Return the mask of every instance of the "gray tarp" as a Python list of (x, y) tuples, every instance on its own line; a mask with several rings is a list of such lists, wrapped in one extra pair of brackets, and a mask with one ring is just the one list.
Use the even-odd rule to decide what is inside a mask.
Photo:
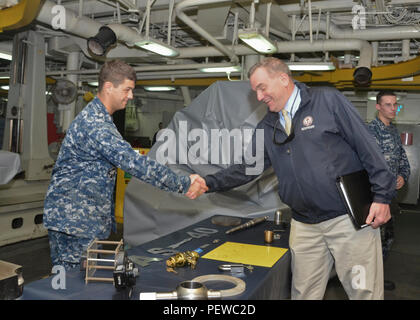
[(15, 175), (21, 171), (21, 167), (20, 156), (19, 154), (6, 151), (2, 150), (0, 150), (0, 185), (7, 184)]
[[(235, 128), (250, 132), (267, 113), (267, 106), (257, 101), (255, 93), (251, 89), (248, 81), (221, 81), (213, 84), (196, 97), (189, 106), (177, 112), (166, 130), (158, 135), (158, 141), (147, 155), (154, 159), (165, 158), (170, 159), (167, 165), (177, 173), (186, 175), (197, 173), (203, 176), (216, 172), (232, 164), (239, 158), (235, 153), (238, 149), (232, 137), (229, 151), (222, 139), (211, 139), (213, 133), (226, 129), (233, 134)], [(276, 209), (288, 208), (280, 200), (277, 194), (277, 180), (271, 167), (256, 179), (244, 185), (227, 192), (206, 194), (192, 201), (183, 195), (162, 191), (133, 177), (126, 188), (124, 206), (124, 241), (130, 248), (188, 226), (213, 215), (227, 215), (245, 217), (254, 217), (268, 215), (272, 218)], [(225, 149), (224, 160), (220, 154), (219, 161), (212, 160), (211, 155)], [(208, 155), (200, 147), (204, 145), (208, 146)], [(171, 131), (176, 138), (170, 139)], [(229, 164), (223, 164), (227, 157)], [(186, 136), (185, 132), (191, 134), (191, 137)], [(186, 155), (188, 149), (192, 154)], [(247, 140), (245, 133), (243, 140)], [(200, 155), (199, 159), (193, 155)]]

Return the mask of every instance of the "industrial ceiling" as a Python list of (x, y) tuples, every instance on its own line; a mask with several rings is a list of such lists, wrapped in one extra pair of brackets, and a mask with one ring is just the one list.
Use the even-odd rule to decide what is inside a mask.
[[(390, 87), (403, 90), (420, 90), (420, 57), (420, 1), (382, 0), (365, 0), (359, 1), (339, 0), (318, 1), (312, 0), (276, 1), (176, 0), (100, 0), (96, 1), (90, 0), (0, 0), (0, 29), (0, 52), (12, 52), (12, 42), (14, 34), (23, 30), (34, 30), (44, 35), (46, 46), (46, 75), (52, 79), (66, 76), (70, 73), (77, 74), (79, 83), (94, 80), (104, 59), (120, 58), (129, 62), (137, 69), (139, 84), (156, 83), (168, 83), (184, 85), (204, 85), (206, 79), (226, 78), (227, 73), (203, 73), (200, 69), (204, 67), (240, 66), (242, 71), (234, 71), (228, 74), (229, 78), (246, 78), (246, 70), (259, 58), (259, 53), (238, 38), (238, 31), (251, 28), (258, 29), (274, 43), (276, 49), (272, 55), (289, 62), (332, 62), (336, 69), (332, 71), (300, 71), (294, 74), (298, 80), (315, 83), (329, 83), (342, 89), (358, 86), (371, 88)], [(102, 26), (109, 26), (114, 32), (117, 42), (109, 47), (104, 56), (95, 55), (88, 47), (87, 40), (97, 35)], [(140, 39), (153, 39), (176, 50), (177, 57), (166, 57), (143, 49), (136, 45)], [(68, 60), (70, 55), (79, 52), (78, 67), (69, 69)], [(9, 74), (10, 61), (0, 59), (0, 75)], [(367, 69), (372, 74), (363, 74), (358, 82), (356, 72), (360, 68)], [(36, 6), (36, 10), (25, 10), (25, 6)]]

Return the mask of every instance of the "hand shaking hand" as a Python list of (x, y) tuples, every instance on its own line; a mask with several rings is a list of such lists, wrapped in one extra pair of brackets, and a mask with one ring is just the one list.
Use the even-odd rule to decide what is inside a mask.
[(190, 199), (194, 199), (200, 196), (208, 190), (208, 188), (205, 181), (202, 177), (197, 174), (193, 174), (191, 175), (190, 176), (191, 182), (190, 187), (185, 195)]

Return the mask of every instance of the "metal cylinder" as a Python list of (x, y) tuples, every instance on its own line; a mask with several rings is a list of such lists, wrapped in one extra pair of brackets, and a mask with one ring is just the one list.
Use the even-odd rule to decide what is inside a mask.
[(274, 224), (276, 225), (280, 225), (280, 224), (282, 220), (282, 212), (281, 210), (277, 210), (275, 213), (274, 218)]
[(177, 296), (179, 300), (204, 300), (208, 299), (207, 291), (208, 293), (207, 287), (202, 284), (203, 283), (192, 281), (185, 281), (181, 283), (177, 286), (176, 292), (177, 290)]
[(273, 231), (269, 230), (265, 230), (264, 233), (264, 241), (267, 243), (272, 243), (273, 239)]

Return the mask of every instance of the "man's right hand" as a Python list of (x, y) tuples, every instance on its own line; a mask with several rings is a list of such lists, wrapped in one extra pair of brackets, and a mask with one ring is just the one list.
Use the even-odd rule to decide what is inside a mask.
[(403, 187), (405, 183), (404, 178), (402, 176), (398, 175), (397, 177), (396, 188), (397, 190)]
[(202, 177), (197, 174), (192, 174), (191, 176), (190, 174), (191, 183), (190, 187), (186, 194), (185, 194), (188, 198), (193, 199), (194, 199), (200, 196), (207, 191), (208, 191), (208, 188), (205, 181)]

